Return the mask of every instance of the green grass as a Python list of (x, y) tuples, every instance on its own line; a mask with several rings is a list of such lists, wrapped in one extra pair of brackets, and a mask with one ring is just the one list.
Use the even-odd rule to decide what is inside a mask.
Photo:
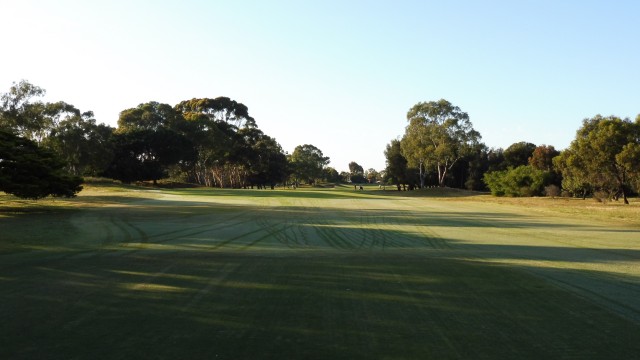
[(23, 359), (122, 358), (284, 359), (288, 358), (353, 359), (528, 359), (635, 358), (640, 352), (640, 245), (639, 202), (626, 207), (560, 199), (496, 199), (484, 195), (438, 189), (419, 192), (378, 191), (377, 186), (355, 192), (352, 187), (286, 190), (154, 189), (91, 184), (77, 198), (31, 202), (0, 196), (0, 358)]

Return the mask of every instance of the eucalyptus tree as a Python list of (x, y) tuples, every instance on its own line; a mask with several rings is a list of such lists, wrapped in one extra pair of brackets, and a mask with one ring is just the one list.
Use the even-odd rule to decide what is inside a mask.
[(307, 144), (296, 146), (289, 159), (292, 166), (293, 172), (296, 182), (303, 180), (310, 184), (314, 184), (316, 180), (322, 177), (324, 167), (329, 163), (330, 158), (324, 156), (321, 150), (313, 145)]
[(248, 180), (249, 184), (253, 186), (264, 187), (268, 186), (274, 189), (276, 184), (286, 181), (290, 174), (290, 167), (286, 156), (280, 145), (275, 139), (268, 136), (258, 129), (245, 128), (241, 132), (249, 132), (254, 135), (251, 137), (245, 137), (245, 145), (248, 151), (245, 153), (249, 155), (247, 158)]
[(125, 182), (151, 180), (155, 182), (160, 179), (167, 177), (170, 168), (177, 166), (187, 169), (192, 166), (195, 159), (195, 153), (193, 143), (186, 133), (186, 122), (181, 113), (169, 105), (152, 101), (138, 105), (137, 107), (121, 111), (118, 121), (118, 126), (112, 139), (112, 143), (114, 154), (113, 160), (107, 168), (106, 175)]
[(135, 130), (157, 130), (161, 128), (177, 131), (184, 130), (184, 124), (185, 120), (180, 112), (175, 109), (170, 105), (152, 101), (140, 104), (135, 108), (126, 109), (120, 112), (118, 122), (118, 132), (125, 132)]
[(97, 124), (91, 111), (68, 117), (58, 123), (51, 131), (49, 136), (43, 141), (43, 145), (52, 150), (65, 162), (65, 167), (71, 174), (80, 176), (84, 175), (91, 176), (101, 175), (113, 158), (112, 144), (110, 140), (115, 129), (105, 124)]
[(442, 99), (438, 101), (421, 102), (413, 106), (407, 113), (408, 126), (406, 127), (405, 134), (401, 142), (402, 153), (408, 161), (408, 166), (419, 168), (420, 186), (424, 187), (427, 169), (436, 169), (439, 186), (444, 186), (448, 170), (452, 168), (458, 160), (473, 151), (474, 147), (478, 144), (481, 137), (479, 133), (473, 129), (468, 114), (446, 100)]
[(0, 128), (13, 133), (21, 137), (41, 143), (59, 123), (62, 120), (72, 117), (81, 115), (80, 111), (72, 105), (62, 101), (51, 103), (45, 103), (40, 98), (47, 94), (45, 90), (22, 79), (19, 83), (13, 83), (9, 91), (0, 95)]
[(580, 183), (587, 184), (594, 189), (608, 192), (614, 196), (622, 196), (625, 204), (629, 203), (627, 197), (630, 187), (637, 182), (640, 175), (640, 162), (637, 157), (640, 153), (640, 117), (634, 122), (629, 119), (623, 119), (613, 116), (605, 117), (598, 115), (590, 119), (585, 119), (581, 128), (577, 131), (576, 136), (568, 149), (563, 152), (556, 162), (563, 175), (563, 187), (566, 183), (573, 184)]
[(50, 128), (49, 120), (44, 114), (45, 104), (38, 99), (46, 94), (45, 90), (22, 79), (19, 83), (13, 83), (9, 91), (0, 95), (0, 129), (5, 130), (24, 138), (37, 141), (45, 136), (44, 132)]
[(254, 117), (249, 116), (248, 107), (243, 104), (231, 99), (227, 97), (218, 97), (214, 99), (206, 98), (195, 98), (183, 101), (176, 105), (174, 108), (184, 114), (201, 114), (207, 116), (210, 120), (218, 122), (223, 122), (231, 124), (238, 128), (247, 127), (257, 127)]
[(182, 114), (186, 121), (186, 129), (194, 143), (198, 155), (190, 176), (195, 181), (208, 186), (235, 187), (241, 186), (248, 173), (246, 158), (247, 147), (243, 137), (248, 133), (245, 129), (257, 129), (255, 118), (249, 116), (248, 109), (245, 105), (225, 97), (219, 97), (214, 99), (206, 98), (198, 98), (182, 101), (173, 108)]
[(155, 182), (168, 176), (168, 170), (171, 166), (178, 165), (189, 166), (185, 164), (195, 159), (192, 142), (186, 137), (168, 129), (160, 128), (156, 130), (144, 129), (138, 129), (122, 132), (116, 132), (112, 138), (114, 155), (113, 159), (105, 171), (105, 175), (123, 182), (128, 183), (135, 181), (142, 181), (151, 180)]

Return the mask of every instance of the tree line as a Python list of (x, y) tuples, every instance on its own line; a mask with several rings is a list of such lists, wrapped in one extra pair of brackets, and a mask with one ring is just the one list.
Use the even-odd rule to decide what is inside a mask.
[(73, 196), (81, 190), (84, 176), (96, 176), (112, 178), (127, 183), (142, 181), (156, 181), (169, 177), (175, 180), (215, 187), (240, 188), (244, 187), (273, 188), (276, 184), (287, 182), (312, 184), (333, 174), (327, 166), (329, 159), (315, 146), (308, 144), (297, 146), (291, 154), (285, 153), (277, 141), (260, 130), (245, 105), (227, 97), (208, 98), (185, 100), (173, 106), (152, 101), (120, 112), (116, 128), (96, 122), (93, 112), (84, 112), (65, 102), (42, 102), (45, 90), (24, 80), (13, 84), (8, 93), (0, 94), (0, 190), (20, 197), (36, 199), (48, 196)]
[(407, 113), (407, 125), (403, 136), (391, 141), (384, 151), (386, 166), (385, 170), (365, 169), (354, 161), (349, 164), (349, 171), (340, 173), (328, 165), (330, 160), (320, 149), (310, 144), (298, 145), (291, 154), (285, 152), (277, 141), (260, 130), (246, 105), (226, 97), (189, 99), (172, 106), (152, 101), (121, 111), (115, 128), (96, 121), (91, 111), (84, 112), (65, 102), (46, 103), (41, 100), (46, 91), (24, 80), (13, 84), (8, 93), (0, 94), (0, 190), (20, 197), (36, 199), (47, 196), (73, 196), (81, 190), (84, 176), (103, 176), (127, 183), (171, 178), (176, 181), (214, 187), (243, 188), (273, 188), (278, 184), (314, 184), (318, 182), (379, 183), (394, 185), (399, 190), (410, 190), (433, 186), (444, 186), (491, 192), (498, 196), (562, 195), (625, 200), (640, 190), (640, 115), (634, 120), (597, 116), (585, 120), (568, 148), (558, 152), (552, 145), (537, 145), (527, 142), (517, 142), (505, 149), (486, 147), (479, 132), (473, 128), (468, 114), (444, 99), (415, 104)]
[(398, 190), (421, 188), (428, 186), (446, 186), (473, 190), (488, 191), (497, 196), (556, 196), (560, 195), (585, 197), (594, 196), (600, 199), (621, 199), (628, 204), (627, 197), (640, 191), (640, 114), (634, 121), (613, 116), (605, 117), (599, 115), (585, 120), (568, 148), (561, 151), (556, 150), (552, 145), (537, 145), (527, 142), (517, 142), (505, 149), (488, 147), (481, 142), (481, 135), (474, 129), (467, 113), (442, 98), (438, 101), (421, 102), (413, 106), (407, 113), (407, 125), (403, 137), (390, 141), (384, 153), (386, 158), (385, 181), (396, 186)]

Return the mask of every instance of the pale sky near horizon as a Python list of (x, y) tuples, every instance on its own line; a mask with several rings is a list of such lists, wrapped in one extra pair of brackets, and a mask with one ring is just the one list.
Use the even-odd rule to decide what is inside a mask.
[(276, 139), (288, 153), (298, 145), (312, 144), (321, 149), (338, 171), (347, 170), (350, 160), (379, 171), (385, 167), (384, 150), (389, 141), (403, 135), (407, 111), (417, 102), (446, 99), (466, 112), (488, 147), (505, 147), (520, 141), (568, 147), (583, 119), (597, 114), (636, 118), (640, 110), (640, 1), (605, 0), (474, 1), (254, 0), (215, 1), (69, 0), (0, 0), (0, 32), (3, 38), (0, 59), (0, 92), (7, 92), (12, 83), (24, 79), (47, 90), (46, 101), (67, 101), (83, 111), (94, 110), (97, 121), (115, 126), (119, 112), (152, 100), (173, 105), (189, 98), (227, 96), (246, 105), (262, 131)]

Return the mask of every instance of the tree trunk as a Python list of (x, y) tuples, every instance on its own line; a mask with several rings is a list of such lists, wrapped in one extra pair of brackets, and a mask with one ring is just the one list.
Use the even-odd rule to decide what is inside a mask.
[(439, 185), (440, 187), (444, 187), (444, 180), (446, 176), (447, 171), (447, 167), (445, 166), (441, 166), (439, 163), (438, 165), (438, 179)]

